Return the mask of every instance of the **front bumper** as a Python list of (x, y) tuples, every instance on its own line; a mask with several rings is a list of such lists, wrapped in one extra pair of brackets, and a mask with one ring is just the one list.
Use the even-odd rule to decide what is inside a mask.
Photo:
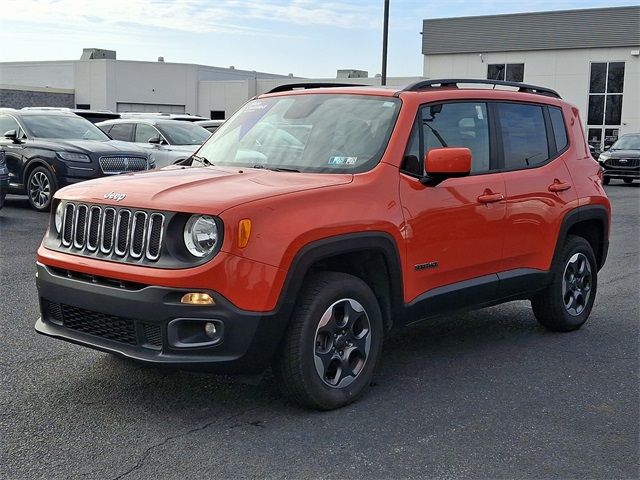
[(640, 166), (636, 165), (632, 166), (610, 165), (606, 163), (603, 164), (601, 163), (603, 170), (603, 175), (610, 178), (621, 179), (627, 178), (636, 179), (640, 179)]
[[(110, 280), (61, 270), (37, 263), (37, 284), (40, 302), (41, 316), (34, 327), (38, 333), (147, 363), (224, 372), (258, 373), (268, 366), (284, 330), (286, 321), (275, 312), (263, 313), (249, 312), (238, 309), (216, 292), (118, 283)], [(176, 347), (175, 324), (184, 321), (197, 325), (213, 320), (224, 334), (218, 343), (205, 346)], [(179, 302), (182, 295), (188, 291), (207, 292), (215, 299), (215, 306), (186, 305)]]

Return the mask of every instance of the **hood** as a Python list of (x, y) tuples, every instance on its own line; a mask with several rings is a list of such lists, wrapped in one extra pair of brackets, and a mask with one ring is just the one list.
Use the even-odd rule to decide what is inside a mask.
[(640, 158), (640, 150), (608, 150), (607, 152), (601, 152), (611, 158), (617, 158), (615, 159), (624, 158)]
[(114, 140), (108, 140), (104, 141), (96, 140), (85, 140), (41, 139), (37, 139), (38, 142), (46, 142), (47, 147), (54, 150), (65, 151), (79, 152), (88, 154), (92, 153), (109, 154), (120, 153), (118, 154), (126, 153), (146, 156), (145, 151), (131, 143)]
[[(93, 203), (114, 204), (127, 207), (210, 214), (217, 215), (227, 209), (241, 204), (268, 197), (306, 190), (350, 183), (354, 179), (352, 174), (320, 174), (285, 172), (276, 172), (268, 170), (245, 168), (211, 167), (190, 167), (172, 166), (161, 170), (111, 176), (79, 183), (63, 188), (56, 193), (56, 198)], [(106, 200), (105, 195), (111, 192), (126, 196), (120, 201)]]

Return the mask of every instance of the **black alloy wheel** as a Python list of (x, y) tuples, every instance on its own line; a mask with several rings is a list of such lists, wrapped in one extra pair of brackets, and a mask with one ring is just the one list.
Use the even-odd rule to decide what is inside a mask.
[(37, 167), (30, 172), (27, 181), (27, 194), (30, 205), (37, 211), (48, 211), (50, 208), (52, 199), (56, 189), (53, 177), (47, 168), (43, 167)]

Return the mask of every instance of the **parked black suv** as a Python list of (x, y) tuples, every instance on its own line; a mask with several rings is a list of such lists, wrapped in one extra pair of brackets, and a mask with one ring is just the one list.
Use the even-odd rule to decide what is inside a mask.
[(8, 191), (9, 182), (8, 171), (6, 167), (5, 152), (0, 151), (0, 210), (3, 206), (5, 197)]
[(611, 179), (621, 179), (626, 183), (632, 183), (634, 179), (640, 179), (640, 133), (624, 134), (607, 150), (599, 155), (598, 160), (603, 169), (603, 184), (609, 184)]
[(155, 167), (154, 157), (132, 144), (113, 140), (87, 120), (69, 112), (41, 110), (24, 110), (0, 109), (0, 151), (4, 152), (9, 176), (9, 193), (18, 194), (26, 194), (32, 207), (39, 211), (49, 210), (54, 192), (61, 187), (89, 179), (126, 172), (147, 170)]

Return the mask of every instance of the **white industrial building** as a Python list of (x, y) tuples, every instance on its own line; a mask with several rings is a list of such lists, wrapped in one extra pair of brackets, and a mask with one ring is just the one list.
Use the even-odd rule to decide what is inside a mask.
[[(423, 78), (469, 78), (510, 80), (551, 87), (580, 109), (590, 143), (601, 147), (623, 133), (640, 132), (640, 6), (621, 7), (423, 20), (422, 36)], [(116, 111), (155, 111), (196, 114), (207, 118), (226, 119), (250, 98), (285, 83), (309, 81), (339, 81), (379, 85), (380, 77), (367, 78), (367, 72), (355, 70), (339, 70), (337, 79), (304, 79), (283, 75), (229, 68), (179, 63), (119, 60), (113, 50), (85, 49), (79, 61), (0, 62), (0, 106), (62, 106)], [(418, 80), (422, 77), (388, 78), (388, 85), (399, 86)]]
[(609, 144), (620, 134), (640, 131), (640, 6), (606, 8), (423, 20), (423, 48), (424, 76), (428, 78), (466, 78), (510, 80), (549, 87), (559, 92), (561, 96), (579, 108), (589, 142), (595, 146)]

